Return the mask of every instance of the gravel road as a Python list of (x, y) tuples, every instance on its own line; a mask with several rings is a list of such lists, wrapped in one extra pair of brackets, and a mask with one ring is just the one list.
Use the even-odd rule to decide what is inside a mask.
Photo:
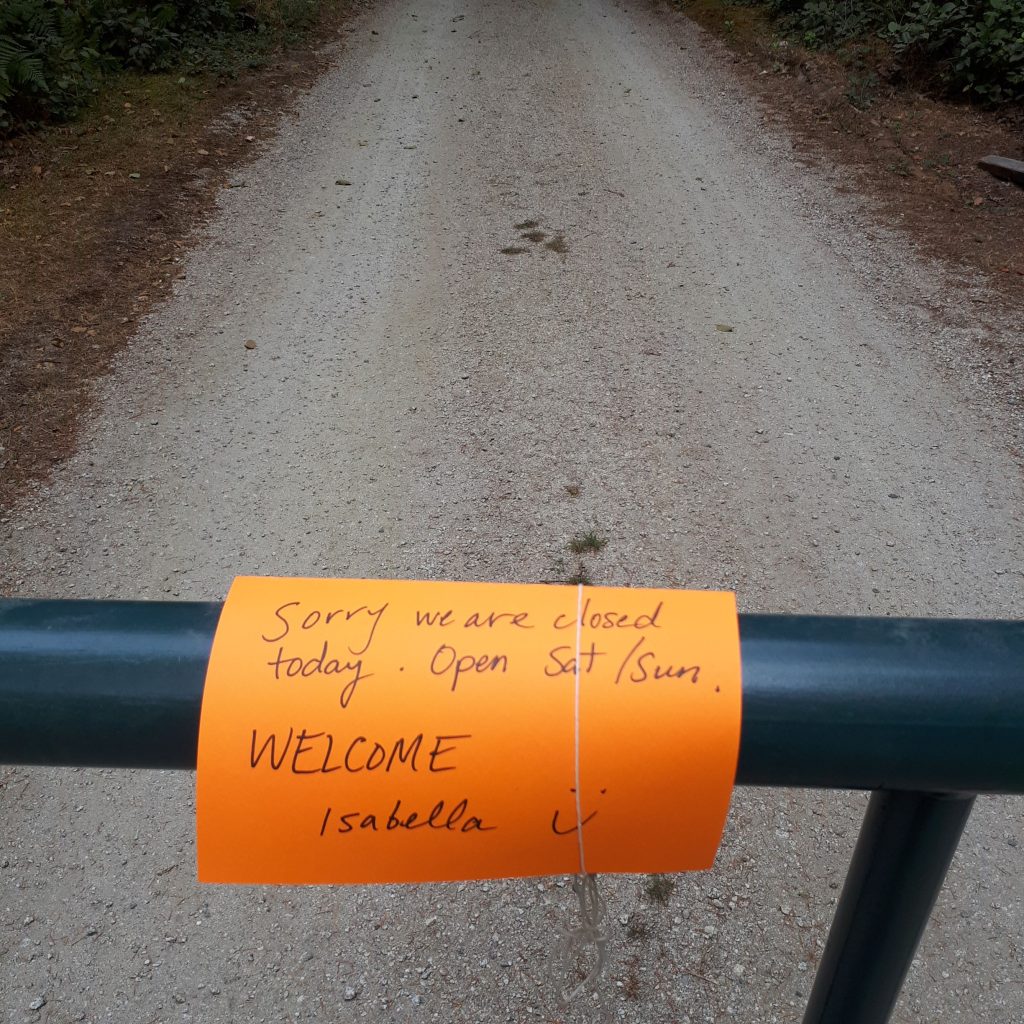
[[(687, 21), (643, 5), (596, 0), (387, 0), (357, 20), (337, 62), (253, 165), (241, 169), (170, 301), (150, 318), (107, 381), (77, 456), (0, 523), (4, 591), (13, 596), (221, 599), (235, 573), (538, 581), (562, 579), (577, 568), (566, 541), (593, 526), (610, 541), (585, 567), (598, 583), (736, 588), (743, 610), (1018, 617), (1024, 614), (1019, 421), (971, 366), (974, 340), (1012, 330), (974, 282), (950, 283), (882, 228), (821, 168), (804, 168), (746, 95), (720, 51)], [(597, 1000), (558, 1011), (552, 972), (554, 937), (573, 909), (565, 879), (338, 889), (200, 887), (195, 880), (191, 774), (0, 769), (0, 1005), (4, 1021), (216, 1022), (306, 1020), (546, 1021), (606, 1017), (633, 1022), (798, 1021), (865, 803), (860, 794), (738, 790), (716, 869), (654, 889), (644, 877), (604, 878), (614, 929), (610, 968)], [(1024, 1022), (1022, 803), (985, 798), (973, 816), (895, 1020)]]

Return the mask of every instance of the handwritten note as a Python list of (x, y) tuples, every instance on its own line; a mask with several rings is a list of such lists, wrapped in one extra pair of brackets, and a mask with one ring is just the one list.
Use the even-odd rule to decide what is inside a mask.
[(741, 701), (738, 629), (734, 596), (726, 593), (557, 586), (393, 581), (238, 578), (231, 589), (215, 636), (203, 700), (197, 775), (198, 870), (201, 881), (244, 883), (345, 883), (430, 881), (575, 873), (583, 856), (590, 872), (670, 872), (710, 867), (721, 837), (737, 763)]

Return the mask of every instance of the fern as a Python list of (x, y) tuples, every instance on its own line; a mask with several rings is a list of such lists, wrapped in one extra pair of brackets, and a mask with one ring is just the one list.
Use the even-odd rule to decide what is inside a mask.
[(18, 124), (30, 125), (51, 117), (64, 117), (73, 112), (95, 82), (96, 68), (85, 51), (79, 27), (78, 10), (85, 0), (0, 0), (0, 134)]
[(57, 35), (54, 8), (44, 0), (7, 0), (0, 11), (0, 38), (10, 34), (16, 34), (28, 37), (42, 44), (52, 39)]
[(0, 99), (4, 99), (13, 94), (16, 87), (27, 87), (39, 92), (45, 92), (47, 88), (43, 59), (37, 54), (32, 53), (11, 40), (0, 38)]
[(56, 29), (54, 12), (50, 7), (31, 4), (26, 5), (29, 9), (25, 25), (25, 35), (41, 48), (45, 47), (59, 40), (60, 37)]

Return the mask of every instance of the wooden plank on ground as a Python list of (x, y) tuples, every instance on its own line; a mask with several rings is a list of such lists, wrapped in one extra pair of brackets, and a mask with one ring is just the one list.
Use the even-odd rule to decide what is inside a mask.
[(994, 155), (989, 155), (979, 161), (978, 166), (1000, 179), (1010, 181), (1024, 188), (1024, 162)]

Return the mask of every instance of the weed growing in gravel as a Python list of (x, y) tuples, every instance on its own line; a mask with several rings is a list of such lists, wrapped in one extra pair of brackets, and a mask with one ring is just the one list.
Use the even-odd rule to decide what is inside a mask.
[(593, 581), (588, 571), (581, 562), (577, 567), (574, 573), (569, 576), (564, 582), (569, 585), (578, 585), (589, 586), (593, 585)]
[(662, 875), (650, 875), (647, 880), (644, 891), (649, 901), (663, 905), (668, 903), (675, 889), (676, 885), (672, 879)]
[(592, 529), (584, 533), (579, 533), (569, 541), (568, 548), (573, 554), (580, 555), (587, 553), (595, 553), (601, 551), (607, 544), (607, 539), (599, 535), (596, 531)]

